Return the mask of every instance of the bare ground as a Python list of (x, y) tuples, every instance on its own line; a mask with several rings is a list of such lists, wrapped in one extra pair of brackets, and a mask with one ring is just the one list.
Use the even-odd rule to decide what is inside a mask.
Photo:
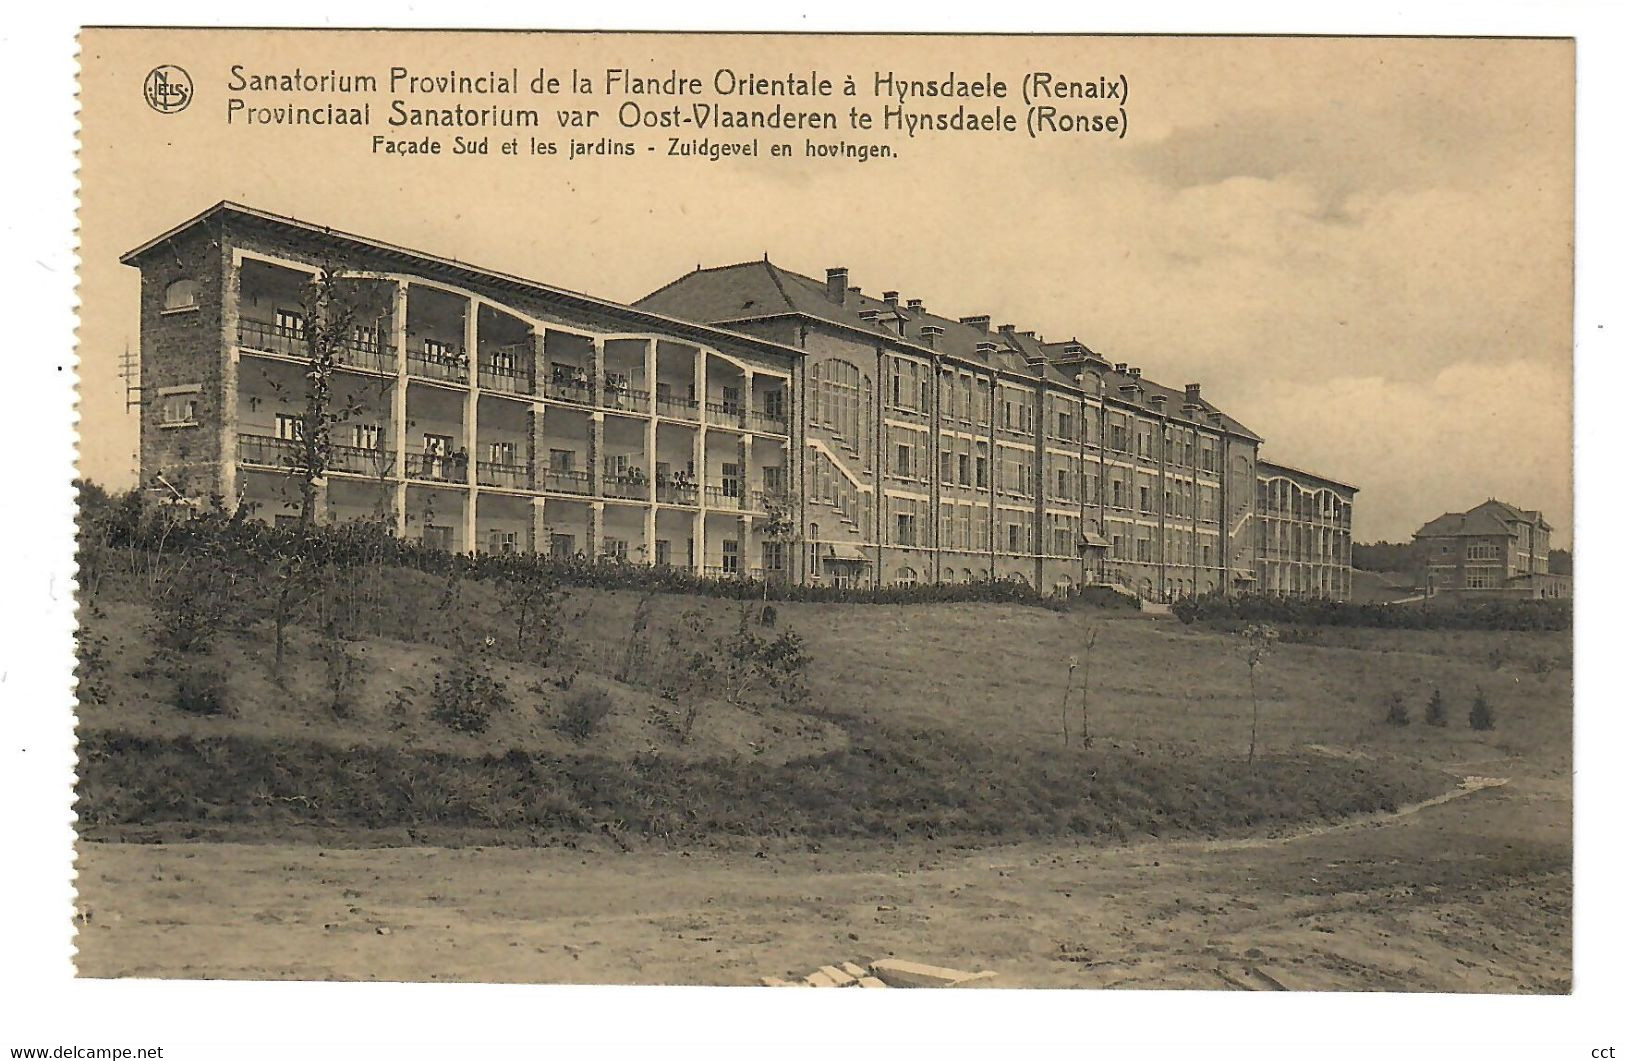
[(1378, 819), (1267, 837), (1210, 841), (1153, 841), (1113, 847), (1039, 843), (973, 850), (926, 844), (799, 851), (605, 851), (493, 848), (321, 848), (307, 844), (85, 843), (80, 858), (80, 972), (86, 976), (746, 985), (765, 975), (801, 974), (830, 961), (895, 955), (964, 968), (997, 970), (999, 986), (1551, 993), (1571, 990), (1570, 798), (1566, 780), (1522, 774), (1515, 761), (1461, 764), (1461, 773), (1503, 775), (1510, 782)]

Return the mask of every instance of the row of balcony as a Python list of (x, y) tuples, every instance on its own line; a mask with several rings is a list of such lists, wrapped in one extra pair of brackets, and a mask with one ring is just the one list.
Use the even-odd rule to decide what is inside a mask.
[[(542, 381), (541, 396), (590, 407), (647, 414), (653, 411), (664, 417), (700, 422), (700, 402), (662, 390), (655, 392), (629, 386), (620, 376), (597, 376), (569, 366), (554, 365), (552, 377)], [(518, 395), (537, 395), (537, 384), (529, 367), (533, 352), (529, 344), (495, 348), (474, 367), (481, 389)], [(422, 343), (407, 348), (406, 366), (409, 376), (467, 385), (472, 367), (467, 354)], [(240, 320), (238, 326), (238, 342), (241, 347), (296, 358), (309, 356), (303, 328), (251, 320)], [(783, 415), (761, 410), (746, 411), (741, 401), (708, 401), (704, 403), (707, 423), (787, 436), (789, 423)], [(345, 342), (341, 361), (348, 367), (388, 374), (396, 373), (396, 357), (392, 345), (365, 332)]]
[[(720, 485), (702, 486), (685, 476), (651, 480), (641, 473), (621, 474), (606, 470), (595, 477), (588, 469), (536, 468), (527, 463), (475, 461), (475, 482), (480, 486), (628, 500), (655, 501), (664, 504), (698, 507), (702, 496), (708, 508), (765, 513), (786, 503), (785, 493), (772, 489), (747, 490), (742, 480), (727, 479)], [(241, 433), (238, 440), (238, 461), (243, 465), (284, 470), (300, 466), (301, 457), (299, 441)], [(393, 450), (340, 445), (330, 445), (326, 467), (331, 471), (393, 479), (397, 467)], [(468, 456), (454, 454), (408, 453), (404, 471), (406, 479), (460, 485), (468, 484)]]

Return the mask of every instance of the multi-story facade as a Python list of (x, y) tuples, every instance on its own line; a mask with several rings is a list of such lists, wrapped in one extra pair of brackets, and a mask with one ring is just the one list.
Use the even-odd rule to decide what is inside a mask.
[[(576, 553), (693, 569), (706, 575), (779, 577), (826, 584), (879, 585), (1013, 578), (1050, 592), (1107, 581), (1147, 598), (1255, 590), (1336, 597), (1346, 594), (1351, 487), (1291, 471), (1337, 497), (1330, 536), (1276, 533), (1257, 509), (1285, 468), (1259, 464), (1260, 437), (1207, 401), (1197, 383), (1171, 390), (1073, 340), (1055, 343), (984, 317), (943, 317), (893, 292), (868, 297), (835, 268), (820, 282), (761, 261), (687, 274), (631, 307), (224, 202), (124, 255), (142, 273), (142, 478), (191, 497), (219, 496), (269, 520), (295, 512), (294, 460), (303, 406), (304, 294), (317, 269), (341, 267), (359, 312), (331, 404), (346, 411), (317, 500), (320, 519), (389, 518), (399, 534), (454, 550)], [(1304, 576), (1273, 579), (1267, 561), (1290, 565)]]
[(1352, 507), (1357, 488), (1317, 475), (1262, 460), (1258, 465), (1256, 509), (1259, 592), (1287, 596), (1308, 596), (1347, 600), (1352, 590)]
[[(1154, 600), (1210, 592), (1256, 591), (1260, 588), (1259, 436), (1206, 400), (1198, 383), (1174, 390), (1149, 380), (1137, 366), (1109, 360), (1078, 341), (1052, 342), (984, 316), (944, 317), (890, 290), (875, 297), (850, 283), (847, 269), (831, 268), (822, 282), (763, 261), (696, 270), (639, 301), (640, 306), (768, 338), (805, 351), (807, 459), (802, 464), (807, 576), (838, 582), (962, 581), (992, 577), (1021, 579), (1049, 591), (1104, 580)], [(1279, 580), (1275, 593), (1347, 595), (1349, 548), (1316, 554), (1317, 579)], [(1345, 541), (1353, 489), (1340, 486)], [(1273, 548), (1309, 548), (1307, 537), (1294, 537)]]
[(1424, 588), (1427, 596), (1468, 599), (1494, 597), (1565, 598), (1571, 595), (1571, 577), (1550, 573), (1549, 563), (1551, 527), (1538, 511), (1523, 510), (1490, 498), (1467, 512), (1442, 514), (1416, 531), (1413, 540), (1424, 569)]
[(303, 298), (316, 269), (341, 266), (357, 320), (328, 404), (349, 414), (333, 428), (333, 455), (318, 488), (317, 517), (335, 521), (361, 517), (392, 519), (398, 534), (457, 551), (581, 553), (692, 568), (714, 575), (789, 576), (786, 543), (764, 533), (770, 509), (785, 495), (803, 448), (790, 407), (802, 354), (767, 340), (686, 322), (223, 202), (123, 256), (141, 271), (142, 475), (192, 497), (218, 496), (265, 519), (290, 518), (300, 488), (291, 475), (305, 401)]

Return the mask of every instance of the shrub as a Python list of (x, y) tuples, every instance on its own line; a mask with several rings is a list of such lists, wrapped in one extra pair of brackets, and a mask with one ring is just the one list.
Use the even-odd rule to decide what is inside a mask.
[(1488, 731), (1494, 729), (1494, 718), (1492, 708), (1483, 693), (1480, 689), (1475, 696), (1469, 715), (1469, 724), (1474, 731)]
[(577, 742), (585, 741), (595, 734), (611, 712), (612, 700), (608, 692), (603, 689), (585, 687), (575, 690), (566, 697), (563, 710), (555, 725), (557, 731)]
[(1390, 695), (1385, 721), (1388, 725), (1404, 727), (1409, 725), (1410, 719), (1407, 706), (1401, 693), (1396, 692)]
[(489, 674), (483, 656), (460, 655), (436, 677), (432, 693), (431, 717), (456, 732), (476, 734), (487, 730), (492, 712), (509, 707), (510, 701), (503, 684)]
[(1408, 629), (1432, 629), (1544, 631), (1569, 630), (1572, 626), (1572, 603), (1566, 600), (1498, 600), (1439, 606), (1417, 607), (1405, 604), (1352, 603), (1318, 599), (1283, 598), (1265, 594), (1244, 594), (1229, 596), (1216, 593), (1176, 601), (1172, 610), (1183, 622), (1271, 622), (1283, 627), (1345, 626)]
[(228, 697), (225, 676), (218, 668), (204, 666), (189, 666), (180, 670), (176, 677), (175, 707), (192, 715), (213, 716), (227, 713)]
[(1436, 727), (1443, 727), (1447, 725), (1447, 718), (1444, 701), (1441, 690), (1437, 688), (1433, 691), (1426, 708), (1425, 719), (1428, 725)]

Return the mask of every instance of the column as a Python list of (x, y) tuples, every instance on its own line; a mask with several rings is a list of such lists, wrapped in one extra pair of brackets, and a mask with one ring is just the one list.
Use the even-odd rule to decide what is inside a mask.
[(543, 553), (547, 548), (548, 544), (545, 540), (545, 497), (536, 497), (531, 499), (531, 506), (529, 526), (529, 551), (533, 553)]
[(590, 554), (594, 559), (602, 554), (603, 548), (604, 502), (600, 500), (595, 500), (590, 503), (589, 516), (589, 534)]
[(392, 345), (396, 360), (396, 379), (394, 384), (391, 411), (392, 438), (391, 443), (394, 449), (394, 469), (396, 485), (394, 509), (396, 536), (405, 539), (407, 529), (406, 500), (408, 393), (406, 347), (407, 282), (403, 280), (396, 283), (391, 319)]
[(221, 412), (217, 438), (219, 449), (217, 488), (225, 504), (234, 511), (237, 506), (238, 369), (239, 355), (237, 339), (241, 285), (240, 261), (234, 256), (228, 270), (221, 319), (220, 349), (221, 355), (220, 406)]
[(464, 552), (472, 553), (477, 551), (477, 526), (478, 488), (477, 484), (479, 383), (478, 378), (478, 342), (477, 327), (479, 300), (471, 299), (465, 304), (464, 337), (464, 348), (469, 364), (469, 379), (464, 401), (464, 428), (465, 448), (468, 456), (466, 472), (468, 489), (464, 509)]

